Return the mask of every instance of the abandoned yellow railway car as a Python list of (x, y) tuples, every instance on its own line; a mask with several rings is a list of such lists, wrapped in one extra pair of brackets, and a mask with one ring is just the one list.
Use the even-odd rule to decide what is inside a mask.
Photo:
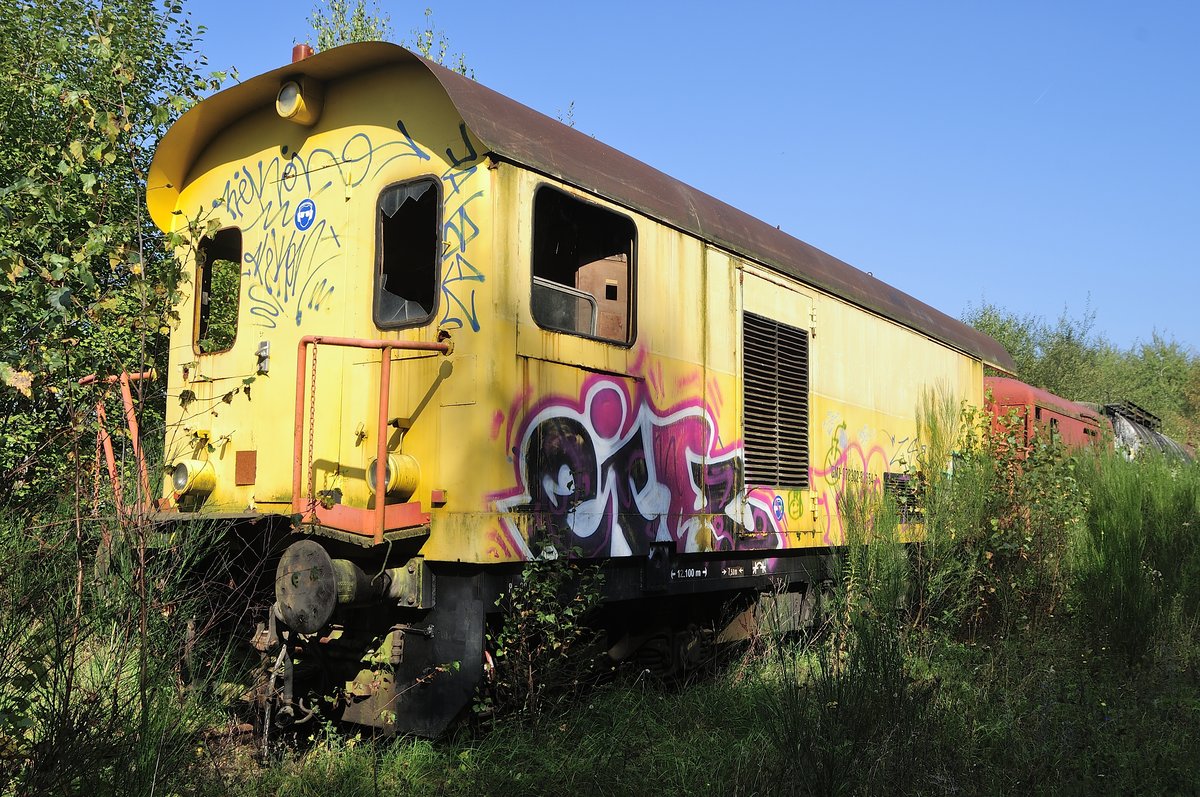
[(523, 561), (557, 552), (604, 561), (614, 655), (635, 654), (638, 643), (657, 638), (680, 656), (723, 600), (780, 578), (799, 585), (819, 579), (822, 557), (843, 540), (838, 498), (851, 484), (903, 489), (917, 447), (914, 415), (920, 389), (940, 384), (981, 405), (983, 364), (1012, 367), (996, 342), (860, 271), (508, 98), (393, 45), (368, 42), (317, 54), (231, 88), (193, 107), (164, 136), (149, 173), (148, 206), (156, 224), (189, 240), (179, 251), (192, 278), (171, 335), (166, 484), (159, 519), (224, 516), (252, 522), (250, 535), (280, 536), (273, 609), (256, 642), (274, 668), (272, 705), (287, 716), (303, 716), (310, 687), (329, 692), (346, 721), (435, 735), (468, 703), (485, 668), (485, 625), (502, 586)]

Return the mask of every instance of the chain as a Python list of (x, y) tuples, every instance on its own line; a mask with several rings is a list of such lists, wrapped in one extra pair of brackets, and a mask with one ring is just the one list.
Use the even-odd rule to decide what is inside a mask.
[(310, 401), (311, 411), (309, 415), (308, 444), (308, 453), (309, 485), (308, 500), (310, 511), (315, 510), (316, 479), (314, 447), (316, 404), (318, 344), (314, 341), (313, 345), (310, 381)]

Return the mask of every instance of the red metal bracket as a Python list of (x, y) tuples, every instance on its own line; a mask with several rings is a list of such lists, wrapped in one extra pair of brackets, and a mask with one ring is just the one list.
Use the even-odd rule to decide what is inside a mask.
[[(131, 382), (155, 378), (154, 370), (137, 373), (124, 372), (120, 374), (101, 377), (93, 373), (78, 380), (79, 386), (97, 383), (109, 385), (119, 384), (123, 403), (125, 418), (139, 475), (139, 484), (143, 501), (133, 508), (137, 510), (151, 504), (150, 484), (147, 465), (140, 441), (140, 433), (133, 402)], [(95, 405), (98, 422), (97, 439), (97, 452), (104, 454), (106, 467), (113, 487), (115, 504), (119, 515), (125, 515), (124, 503), (111, 436), (108, 431), (104, 402), (107, 395), (107, 389)]]

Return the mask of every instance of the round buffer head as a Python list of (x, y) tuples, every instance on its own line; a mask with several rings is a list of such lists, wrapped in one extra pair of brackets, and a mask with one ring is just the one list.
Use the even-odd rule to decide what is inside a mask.
[(276, 571), (276, 598), (280, 615), (288, 626), (303, 634), (315, 633), (329, 623), (338, 602), (338, 583), (332, 558), (322, 545), (312, 540), (304, 540), (292, 544), (284, 551)]

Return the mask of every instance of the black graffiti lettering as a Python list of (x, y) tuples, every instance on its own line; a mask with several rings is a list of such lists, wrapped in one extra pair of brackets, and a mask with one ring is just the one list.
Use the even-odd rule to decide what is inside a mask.
[(627, 441), (602, 464), (602, 486), (607, 490), (611, 490), (616, 504), (616, 522), (630, 550), (635, 554), (647, 554), (655, 533), (654, 528), (657, 516), (646, 516), (638, 505), (637, 496), (644, 493), (650, 485), (650, 469), (641, 429)]

